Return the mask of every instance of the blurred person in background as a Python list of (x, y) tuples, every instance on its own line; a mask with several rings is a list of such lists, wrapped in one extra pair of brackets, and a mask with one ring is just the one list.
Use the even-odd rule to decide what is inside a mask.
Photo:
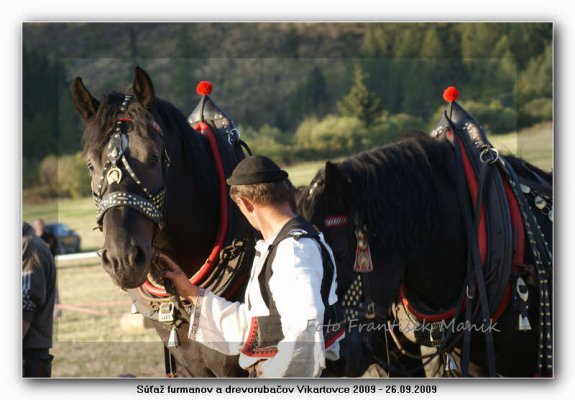
[(34, 233), (34, 229), (24, 221), (22, 228), (22, 337), (23, 377), (50, 377), (53, 357), (48, 351), (52, 346), (53, 323), (56, 292), (56, 270), (53, 257), (47, 244)]

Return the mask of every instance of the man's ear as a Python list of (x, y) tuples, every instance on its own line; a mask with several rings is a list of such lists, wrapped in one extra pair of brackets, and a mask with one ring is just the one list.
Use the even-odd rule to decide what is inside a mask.
[(254, 204), (249, 200), (243, 197), (238, 197), (237, 200), (245, 210), (251, 213), (254, 209)]

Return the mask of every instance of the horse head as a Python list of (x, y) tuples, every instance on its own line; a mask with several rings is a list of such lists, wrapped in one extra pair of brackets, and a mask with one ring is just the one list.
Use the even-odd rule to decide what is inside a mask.
[(156, 121), (152, 109), (155, 97), (153, 84), (146, 72), (137, 67), (130, 94), (112, 92), (99, 101), (92, 96), (79, 77), (74, 80), (72, 92), (74, 104), (77, 111), (86, 124), (83, 136), (83, 149), (91, 179), (92, 194), (98, 209), (97, 222), (105, 237), (101, 257), (104, 268), (121, 288), (133, 288), (143, 284), (149, 271), (153, 254), (152, 245), (155, 235), (163, 223), (163, 205), (169, 159), (162, 127), (162, 121)]
[[(354, 254), (351, 250), (355, 245), (354, 230), (352, 216), (352, 207), (349, 183), (339, 170), (337, 165), (328, 161), (325, 166), (315, 176), (308, 187), (302, 190), (298, 197), (297, 208), (300, 214), (320, 230), (331, 248), (337, 265), (338, 283), (338, 289), (351, 283), (353, 279), (353, 268)], [(336, 219), (340, 219), (337, 223), (333, 223)]]
[[(345, 167), (342, 163), (338, 164), (327, 162), (324, 168), (317, 173), (310, 185), (300, 195), (298, 205), (299, 212), (323, 233), (333, 252), (337, 266), (339, 296), (343, 298), (346, 288), (358, 277), (357, 253), (359, 248), (363, 246), (369, 246), (374, 271), (368, 274), (377, 275), (377, 281), (374, 281), (373, 298), (380, 304), (390, 304), (398, 288), (402, 274), (402, 269), (390, 264), (395, 261), (390, 258), (385, 246), (381, 245), (380, 240), (381, 232), (393, 230), (394, 226), (380, 226), (385, 224), (385, 220), (369, 217), (370, 210), (364, 205), (370, 202), (370, 198), (377, 196), (377, 188), (365, 188), (365, 193), (359, 193), (362, 182), (355, 182), (345, 171)], [(377, 226), (372, 222), (377, 220)]]
[[(336, 262), (337, 278), (337, 293), (340, 304), (349, 288), (355, 283), (357, 275), (354, 271), (356, 240), (351, 191), (351, 186), (346, 177), (342, 174), (337, 165), (328, 161), (312, 180), (310, 185), (299, 193), (297, 206), (298, 212), (321, 231), (332, 250)], [(356, 329), (346, 331), (346, 336), (340, 343), (340, 359), (336, 362), (328, 362), (326, 374), (330, 376), (360, 376), (374, 362), (370, 350), (364, 346), (363, 335)], [(344, 301), (344, 310), (346, 305)]]

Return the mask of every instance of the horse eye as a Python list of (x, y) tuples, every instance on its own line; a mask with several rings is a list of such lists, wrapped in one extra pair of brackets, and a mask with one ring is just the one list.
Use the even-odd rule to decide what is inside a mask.
[(91, 176), (94, 170), (94, 167), (92, 163), (90, 162), (88, 162), (87, 165), (87, 167), (89, 171), (89, 172)]

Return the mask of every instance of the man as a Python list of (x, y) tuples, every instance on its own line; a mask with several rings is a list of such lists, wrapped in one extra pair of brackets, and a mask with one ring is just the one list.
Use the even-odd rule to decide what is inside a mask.
[(45, 222), (41, 219), (37, 219), (33, 221), (32, 225), (34, 229), (36, 236), (45, 241), (48, 245), (53, 256), (56, 256), (58, 253), (58, 244), (56, 236), (53, 234), (45, 231)]
[(294, 213), (289, 205), (291, 185), (287, 181), (288, 174), (267, 157), (251, 155), (240, 162), (227, 182), (231, 185), (230, 196), (253, 227), (264, 237), (256, 243), (256, 251), (244, 303), (232, 303), (206, 290), (193, 286), (179, 267), (165, 255), (161, 256), (168, 266), (162, 277), (171, 280), (178, 294), (193, 304), (189, 334), (190, 338), (226, 354), (240, 354), (239, 365), (250, 372), (250, 376), (267, 377), (319, 377), (325, 366), (325, 359), (339, 359), (339, 340), (344, 336), (342, 331), (324, 337), (324, 321), (329, 322), (334, 305), (337, 301), (335, 271), (332, 253), (322, 236), (305, 220)]
[[(43, 219), (40, 218), (33, 221), (32, 224), (35, 233), (37, 237), (42, 239), (49, 247), (51, 253), (54, 258), (59, 253), (59, 248), (58, 241), (55, 235), (45, 230), (45, 223)], [(59, 291), (56, 285), (55, 303), (54, 312), (54, 316), (58, 318), (62, 316), (62, 310), (59, 306), (60, 304), (59, 295)]]
[(32, 227), (24, 221), (22, 232), (22, 315), (23, 377), (51, 377), (51, 364), (53, 356), (48, 353), (52, 345), (53, 317), (56, 286), (56, 270), (51, 252), (46, 243), (34, 234)]

